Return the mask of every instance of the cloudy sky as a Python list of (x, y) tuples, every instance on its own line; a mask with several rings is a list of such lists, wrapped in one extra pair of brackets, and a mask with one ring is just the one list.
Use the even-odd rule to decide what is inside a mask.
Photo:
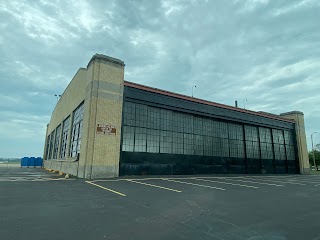
[[(0, 4), (0, 82), (0, 157), (42, 156), (45, 133), (45, 129), (57, 100), (54, 94), (61, 94), (79, 67), (85, 67), (93, 54), (100, 53), (121, 59), (126, 63), (125, 76), (126, 80), (184, 94), (191, 95), (192, 86), (197, 85), (194, 96), (230, 105), (237, 99), (243, 108), (243, 99), (247, 99), (246, 108), (276, 113), (297, 110), (304, 111), (309, 148), (311, 132), (320, 131), (320, 24), (319, 20), (320, 0), (251, 0), (173, 1), (169, 0), (121, 1), (90, 1), (80, 0), (56, 1), (50, 0), (28, 1), (2, 0)], [(315, 138), (316, 143), (320, 143), (320, 133)]]

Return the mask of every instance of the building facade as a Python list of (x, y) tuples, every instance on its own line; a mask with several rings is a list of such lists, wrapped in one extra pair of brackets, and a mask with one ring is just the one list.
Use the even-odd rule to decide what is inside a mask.
[(124, 62), (104, 55), (97, 54), (92, 57), (86, 68), (80, 68), (62, 95), (53, 112), (47, 128), (44, 152), (44, 167), (88, 179), (115, 177), (120, 175), (183, 174), (209, 174), (218, 173), (265, 174), (310, 173), (303, 113), (296, 111), (276, 115), (251, 111), (208, 101), (133, 83), (124, 80)]

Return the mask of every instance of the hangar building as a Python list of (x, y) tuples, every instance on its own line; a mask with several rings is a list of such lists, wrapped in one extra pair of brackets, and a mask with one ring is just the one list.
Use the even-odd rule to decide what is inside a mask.
[(50, 122), (47, 126), (44, 151), (44, 167), (88, 179), (115, 177), (120, 175), (183, 174), (211, 174), (215, 173), (268, 174), (304, 173), (310, 172), (308, 157), (303, 113), (298, 111), (289, 112), (277, 115), (251, 111), (170, 92), (130, 82), (124, 80), (124, 61), (96, 53), (89, 62), (86, 68), (80, 68), (61, 96), (52, 114)]

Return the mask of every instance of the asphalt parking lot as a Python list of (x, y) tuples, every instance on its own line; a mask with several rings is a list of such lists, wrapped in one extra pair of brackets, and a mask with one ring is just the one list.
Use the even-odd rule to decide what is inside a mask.
[(42, 169), (0, 168), (0, 239), (42, 239), (181, 239), (211, 239), (215, 240), (252, 239), (250, 240), (275, 239), (320, 240), (320, 210), (319, 206), (320, 192), (320, 175), (223, 175), (128, 177), (91, 181), (87, 181), (80, 179), (65, 179), (57, 174), (48, 172)]

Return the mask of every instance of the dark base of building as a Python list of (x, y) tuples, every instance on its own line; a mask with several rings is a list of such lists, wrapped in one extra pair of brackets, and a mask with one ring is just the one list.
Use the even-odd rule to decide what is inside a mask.
[(299, 168), (296, 161), (261, 159), (248, 159), (224, 157), (201, 156), (191, 155), (167, 154), (159, 154), (131, 152), (122, 152), (122, 159), (120, 163), (120, 175), (181, 175), (204, 174), (299, 174)]

